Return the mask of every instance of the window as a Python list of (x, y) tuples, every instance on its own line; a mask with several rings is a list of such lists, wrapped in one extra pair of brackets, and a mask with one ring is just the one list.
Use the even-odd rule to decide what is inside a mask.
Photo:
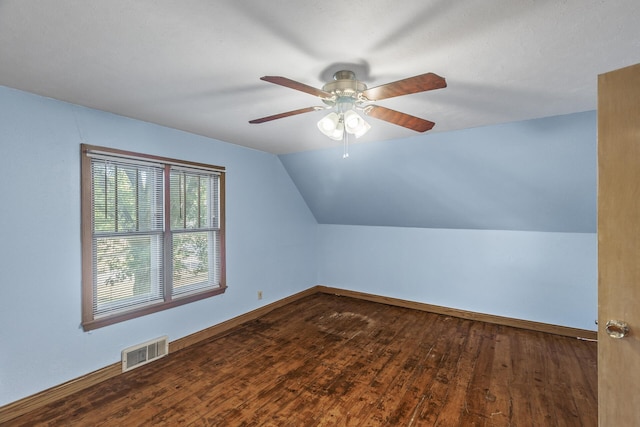
[(82, 255), (83, 329), (89, 330), (216, 295), (225, 292), (224, 189), (225, 171), (222, 167), (170, 159), (82, 144), (81, 148), (82, 164)]

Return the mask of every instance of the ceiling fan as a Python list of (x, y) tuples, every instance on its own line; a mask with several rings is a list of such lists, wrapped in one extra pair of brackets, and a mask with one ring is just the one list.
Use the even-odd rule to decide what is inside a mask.
[(256, 124), (314, 111), (332, 109), (331, 113), (319, 121), (317, 125), (320, 131), (327, 136), (335, 140), (346, 140), (347, 134), (352, 134), (359, 137), (368, 131), (370, 126), (356, 111), (360, 111), (367, 116), (372, 117), (419, 132), (424, 132), (431, 129), (435, 123), (427, 120), (381, 106), (372, 104), (376, 101), (399, 96), (443, 88), (447, 86), (445, 79), (433, 73), (427, 73), (371, 88), (367, 88), (366, 84), (357, 80), (354, 72), (347, 70), (341, 70), (334, 73), (334, 80), (327, 83), (320, 89), (280, 76), (263, 76), (261, 80), (280, 85), (316, 96), (322, 100), (325, 106), (316, 106), (299, 109), (252, 120), (248, 123)]

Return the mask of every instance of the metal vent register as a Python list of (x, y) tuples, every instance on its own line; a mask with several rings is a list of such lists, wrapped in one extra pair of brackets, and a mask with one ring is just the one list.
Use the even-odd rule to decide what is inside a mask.
[(122, 371), (125, 372), (134, 368), (141, 366), (165, 356), (168, 354), (168, 336), (164, 336), (153, 340), (127, 348), (122, 351)]

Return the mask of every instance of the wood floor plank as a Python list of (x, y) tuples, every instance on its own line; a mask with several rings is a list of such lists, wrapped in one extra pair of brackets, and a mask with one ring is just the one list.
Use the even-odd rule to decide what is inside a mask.
[(468, 382), (474, 369), (477, 357), (477, 350), (469, 339), (471, 324), (465, 321), (460, 321), (456, 333), (455, 347), (445, 364), (440, 368), (439, 381), (435, 383), (431, 391), (430, 401), (436, 403), (435, 410), (423, 421), (439, 425), (460, 425), (462, 413), (467, 409), (465, 400)]
[(171, 354), (153, 363), (111, 379), (13, 420), (11, 426), (140, 426), (163, 425), (206, 426), (371, 426), (395, 425), (412, 426), (595, 426), (597, 422), (597, 398), (596, 343), (431, 313), (335, 295), (315, 294), (293, 302), (213, 338)]

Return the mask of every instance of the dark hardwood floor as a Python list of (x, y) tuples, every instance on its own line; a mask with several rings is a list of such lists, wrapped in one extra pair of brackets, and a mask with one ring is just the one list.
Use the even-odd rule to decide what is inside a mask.
[(11, 426), (144, 426), (148, 425), (237, 426), (597, 426), (597, 406), (596, 343), (570, 338), (467, 320), (327, 294), (316, 294), (297, 301), (234, 329), (224, 335), (174, 353), (158, 361), (121, 375), (13, 420)]

